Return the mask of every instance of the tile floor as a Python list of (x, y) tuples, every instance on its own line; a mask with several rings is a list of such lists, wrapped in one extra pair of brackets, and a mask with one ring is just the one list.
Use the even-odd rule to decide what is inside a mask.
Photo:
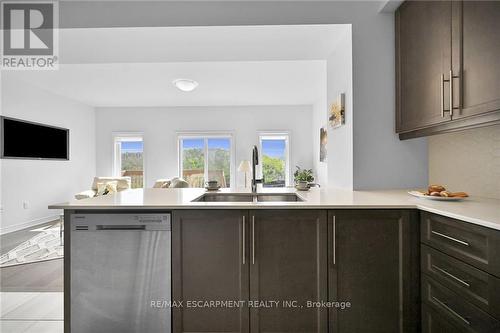
[(63, 332), (63, 292), (0, 292), (0, 332), (19, 333), (37, 333), (48, 332), (52, 333)]

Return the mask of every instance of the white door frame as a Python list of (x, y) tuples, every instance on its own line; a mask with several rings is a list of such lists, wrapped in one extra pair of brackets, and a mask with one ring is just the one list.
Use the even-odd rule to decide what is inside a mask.
[(141, 140), (143, 144), (143, 179), (143, 188), (146, 188), (146, 146), (143, 132), (135, 132), (132, 131), (128, 132), (112, 132), (112, 145), (113, 153), (112, 170), (113, 176), (117, 177), (121, 176), (121, 146), (119, 143), (121, 138), (127, 138), (131, 139), (136, 138)]
[(178, 170), (177, 175), (182, 178), (182, 171), (183, 169), (181, 153), (182, 152), (181, 141), (184, 139), (204, 139), (204, 178), (208, 180), (208, 139), (213, 138), (228, 138), (230, 141), (230, 187), (234, 187), (236, 186), (235, 182), (236, 178), (235, 171), (235, 142), (234, 135), (232, 131), (182, 131), (177, 133), (176, 138), (177, 142)]

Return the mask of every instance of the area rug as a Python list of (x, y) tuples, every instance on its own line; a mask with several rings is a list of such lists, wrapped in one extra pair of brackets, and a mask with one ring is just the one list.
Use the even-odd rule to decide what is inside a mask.
[(16, 247), (8, 252), (0, 256), (0, 268), (48, 260), (58, 259), (63, 257), (63, 248), (60, 236), (60, 225), (59, 222), (42, 228), (30, 230), (37, 233), (32, 238), (20, 244)]

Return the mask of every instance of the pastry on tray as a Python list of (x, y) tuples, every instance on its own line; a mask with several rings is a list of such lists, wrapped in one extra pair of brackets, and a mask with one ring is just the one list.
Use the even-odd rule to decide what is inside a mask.
[(469, 195), (465, 192), (452, 192), (447, 190), (444, 186), (436, 184), (432, 184), (434, 185), (429, 185), (427, 191), (417, 191), (421, 194), (425, 196), (441, 197), (456, 198), (465, 198)]

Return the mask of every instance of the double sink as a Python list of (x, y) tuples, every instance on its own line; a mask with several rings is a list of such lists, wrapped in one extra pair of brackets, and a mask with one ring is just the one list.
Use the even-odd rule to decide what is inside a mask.
[(251, 202), (255, 203), (264, 202), (301, 202), (305, 200), (294, 193), (205, 193), (205, 194), (193, 200), (192, 202)]

